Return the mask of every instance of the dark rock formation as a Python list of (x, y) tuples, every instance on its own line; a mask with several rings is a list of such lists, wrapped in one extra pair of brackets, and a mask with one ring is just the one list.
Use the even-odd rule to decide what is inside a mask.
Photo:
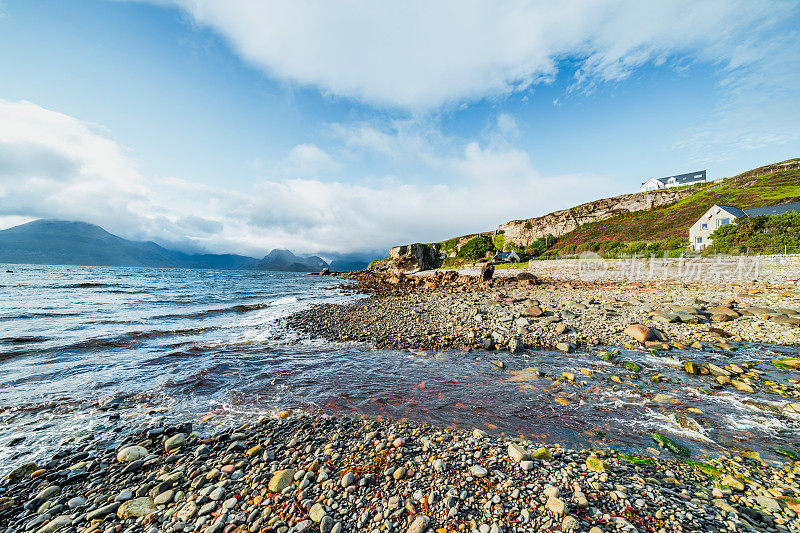
[(385, 266), (388, 271), (399, 274), (410, 274), (424, 270), (428, 270), (438, 268), (441, 264), (442, 260), (440, 256), (438, 245), (420, 244), (413, 244), (395, 247), (390, 250), (390, 257)]

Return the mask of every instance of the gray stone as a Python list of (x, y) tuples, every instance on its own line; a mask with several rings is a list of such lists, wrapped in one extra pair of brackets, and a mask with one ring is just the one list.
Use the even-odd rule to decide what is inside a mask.
[(140, 517), (148, 515), (157, 511), (154, 503), (152, 499), (148, 497), (140, 497), (124, 502), (117, 511), (117, 516), (122, 520)]
[(177, 433), (165, 441), (164, 445), (166, 453), (180, 448), (185, 443), (186, 437), (183, 433)]
[(407, 533), (425, 533), (428, 529), (430, 524), (430, 520), (427, 516), (423, 515), (418, 515), (407, 529)]
[(516, 462), (519, 463), (523, 461), (529, 461), (531, 458), (531, 454), (524, 448), (520, 445), (515, 443), (510, 443), (508, 446), (508, 453), (510, 458)]
[(138, 460), (143, 458), (147, 456), (148, 454), (147, 450), (141, 446), (131, 446), (124, 448), (118, 452), (117, 457), (117, 462), (129, 462)]
[(486, 477), (488, 473), (488, 471), (484, 468), (478, 465), (473, 465), (470, 469), (470, 473), (474, 476), (480, 478)]

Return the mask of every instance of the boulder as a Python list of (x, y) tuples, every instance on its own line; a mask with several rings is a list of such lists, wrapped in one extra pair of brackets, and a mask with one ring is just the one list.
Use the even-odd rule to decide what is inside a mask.
[(537, 305), (532, 305), (523, 311), (523, 316), (534, 317), (539, 317), (544, 314), (543, 310)]
[(737, 318), (741, 315), (736, 311), (729, 307), (723, 306), (718, 306), (708, 310), (708, 313), (712, 315), (725, 315), (731, 318)]
[(284, 469), (274, 473), (268, 484), (269, 491), (275, 493), (280, 493), (287, 487), (293, 483), (295, 472), (293, 469)]
[(493, 276), (495, 269), (494, 265), (490, 263), (486, 263), (481, 267), (480, 278), (483, 282), (491, 280)]
[(29, 463), (18, 467), (5, 476), (6, 479), (14, 481), (22, 479), (29, 476), (36, 471), (38, 467), (35, 463)]
[(430, 520), (428, 516), (422, 515), (417, 515), (416, 517), (407, 529), (407, 533), (424, 533), (429, 530)]
[(632, 337), (636, 340), (642, 343), (649, 341), (656, 340), (656, 336), (652, 330), (648, 327), (642, 324), (635, 323), (629, 325), (625, 328), (624, 333)]
[(148, 497), (140, 497), (125, 502), (117, 509), (117, 515), (119, 518), (124, 520), (132, 518), (142, 517), (158, 511), (152, 499)]
[(170, 452), (179, 448), (184, 445), (186, 439), (186, 435), (182, 433), (177, 433), (165, 441), (164, 446), (166, 452)]
[(782, 414), (787, 417), (797, 420), (800, 420), (800, 403), (789, 403), (782, 408)]
[(547, 447), (541, 447), (536, 450), (531, 454), (532, 458), (537, 459), (549, 461), (553, 458), (552, 454)]
[(591, 456), (586, 459), (586, 465), (587, 469), (591, 471), (600, 473), (604, 473), (608, 471), (608, 467), (606, 463), (600, 459), (595, 456)]
[(72, 524), (72, 518), (68, 515), (61, 515), (56, 517), (49, 521), (36, 532), (39, 533), (53, 533), (64, 528), (70, 527)]
[(519, 445), (515, 443), (510, 443), (508, 446), (508, 453), (510, 458), (514, 461), (518, 463), (523, 461), (527, 461), (531, 459), (531, 455), (526, 449)]
[(386, 266), (389, 272), (397, 274), (410, 274), (425, 270), (430, 270), (439, 267), (441, 263), (438, 245), (432, 245), (415, 243), (407, 245), (395, 247), (390, 250), (390, 255), (389, 260)]
[(122, 449), (118, 452), (117, 457), (117, 462), (129, 462), (144, 458), (148, 455), (148, 451), (144, 447), (140, 446), (129, 446)]

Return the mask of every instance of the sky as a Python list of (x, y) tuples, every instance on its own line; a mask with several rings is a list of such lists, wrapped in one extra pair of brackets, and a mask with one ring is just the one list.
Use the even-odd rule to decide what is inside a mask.
[(0, 229), (43, 217), (91, 222), (121, 236), (184, 250), (261, 256), (274, 247), (331, 257), (342, 254), (384, 255), (390, 246), (412, 242), (432, 242), (496, 227), (509, 220), (537, 216), (593, 200), (636, 191), (645, 179), (705, 169), (713, 180), (800, 155), (800, 1), (693, 0), (424, 1), (190, 0), (116, 1), (0, 0)]

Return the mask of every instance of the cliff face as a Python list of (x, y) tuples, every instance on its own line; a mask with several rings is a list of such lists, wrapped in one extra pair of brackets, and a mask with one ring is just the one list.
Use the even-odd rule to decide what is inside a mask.
[(587, 203), (565, 210), (555, 212), (539, 217), (521, 220), (510, 221), (500, 226), (497, 230), (504, 232), (506, 242), (512, 242), (518, 245), (525, 246), (529, 245), (539, 238), (550, 234), (557, 237), (565, 234), (584, 224), (607, 219), (625, 212), (648, 210), (666, 204), (672, 203), (691, 195), (694, 191), (694, 187), (687, 187), (628, 194)]

